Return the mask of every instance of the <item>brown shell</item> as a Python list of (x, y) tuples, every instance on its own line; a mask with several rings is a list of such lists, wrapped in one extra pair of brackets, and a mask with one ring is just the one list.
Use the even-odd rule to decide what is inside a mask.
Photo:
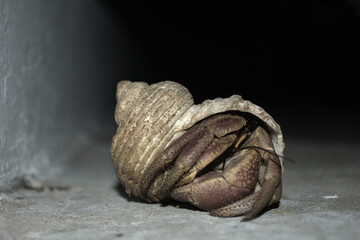
[(127, 193), (145, 199), (140, 193), (139, 184), (143, 172), (159, 155), (168, 145), (182, 134), (187, 129), (199, 121), (214, 114), (230, 111), (236, 111), (249, 113), (257, 117), (264, 122), (267, 127), (272, 139), (276, 153), (282, 156), (284, 147), (283, 136), (279, 125), (275, 122), (273, 118), (260, 107), (248, 101), (244, 100), (238, 95), (234, 95), (228, 98), (217, 98), (213, 100), (206, 100), (202, 104), (194, 105), (192, 97), (188, 90), (183, 86), (177, 83), (170, 81), (165, 81), (150, 85), (144, 82), (138, 82), (122, 81), (118, 83), (116, 96), (117, 100), (117, 104), (115, 112), (115, 119), (118, 126), (117, 131), (113, 138), (111, 148), (111, 158), (113, 162), (116, 173)]

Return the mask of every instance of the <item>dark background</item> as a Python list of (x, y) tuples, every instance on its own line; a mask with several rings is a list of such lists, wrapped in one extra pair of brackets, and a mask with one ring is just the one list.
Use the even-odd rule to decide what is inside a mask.
[[(282, 127), (285, 137), (314, 139), (323, 141), (334, 140), (348, 141), (357, 140), (359, 117), (357, 99), (359, 73), (360, 33), (359, 9), (355, 3), (343, 1), (310, 1), (290, 0), (261, 2), (257, 1), (168, 1), (164, 2), (107, 0), (98, 2), (108, 13), (112, 28), (114, 41), (111, 59), (114, 71), (109, 82), (109, 96), (110, 106), (114, 107), (114, 90), (119, 80), (145, 81), (151, 83), (166, 80), (172, 80), (183, 84), (190, 90), (196, 103), (217, 97), (227, 97), (233, 94), (239, 94), (266, 109)], [(132, 49), (126, 50), (121, 47), (124, 29), (128, 37), (127, 43)], [(113, 113), (113, 107), (108, 113)]]

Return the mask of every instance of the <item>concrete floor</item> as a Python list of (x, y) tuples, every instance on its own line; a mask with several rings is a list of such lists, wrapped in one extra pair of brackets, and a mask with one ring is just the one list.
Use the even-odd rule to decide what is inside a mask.
[(118, 183), (109, 160), (109, 141), (90, 141), (69, 161), (68, 166), (54, 178), (45, 173), (40, 182), (35, 179), (28, 178), (27, 187), (10, 193), (1, 193), (0, 198), (0, 240), (15, 239), (163, 239), (241, 239), (341, 239), (358, 239), (360, 232), (360, 200), (359, 186), (360, 178), (360, 150), (358, 144), (351, 145), (287, 140), (286, 155), (295, 160), (295, 164), (285, 161), (284, 188), (283, 197), (278, 208), (273, 208), (255, 220), (243, 223), (240, 218), (223, 219), (210, 216), (208, 213), (186, 206), (154, 204), (148, 204), (127, 197)]

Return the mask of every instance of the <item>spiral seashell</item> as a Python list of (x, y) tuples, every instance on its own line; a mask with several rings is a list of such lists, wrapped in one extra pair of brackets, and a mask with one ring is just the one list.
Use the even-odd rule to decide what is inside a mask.
[(149, 196), (143, 190), (141, 186), (142, 182), (152, 180), (147, 180), (144, 172), (149, 171), (166, 147), (178, 138), (187, 130), (200, 121), (215, 114), (229, 112), (236, 112), (249, 114), (255, 117), (262, 122), (269, 134), (276, 154), (282, 155), (284, 147), (283, 136), (280, 127), (270, 115), (262, 108), (249, 101), (243, 100), (241, 96), (235, 95), (228, 98), (217, 98), (213, 100), (207, 100), (200, 104), (195, 105), (192, 96), (185, 87), (175, 82), (169, 81), (165, 81), (150, 85), (144, 82), (138, 82), (122, 81), (117, 84), (115, 119), (118, 126), (116, 133), (113, 137), (111, 148), (111, 156), (116, 174), (125, 189), (127, 194), (135, 196), (144, 200), (149, 200), (156, 201), (156, 198)]

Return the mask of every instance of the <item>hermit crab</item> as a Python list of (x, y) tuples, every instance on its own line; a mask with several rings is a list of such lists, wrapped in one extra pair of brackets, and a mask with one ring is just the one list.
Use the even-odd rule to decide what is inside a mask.
[(121, 81), (117, 85), (115, 118), (118, 128), (112, 139), (111, 156), (116, 174), (128, 194), (150, 202), (161, 202), (173, 199), (178, 201), (187, 202), (201, 209), (209, 211), (212, 215), (222, 217), (231, 217), (244, 215), (248, 219), (255, 217), (269, 206), (280, 201), (282, 190), (281, 178), (283, 170), (282, 157), (284, 146), (282, 133), (280, 127), (269, 114), (260, 107), (235, 95), (228, 98), (217, 98), (213, 100), (207, 100), (200, 104), (195, 105), (192, 96), (184, 86), (172, 81), (165, 81), (150, 85), (144, 82)]

